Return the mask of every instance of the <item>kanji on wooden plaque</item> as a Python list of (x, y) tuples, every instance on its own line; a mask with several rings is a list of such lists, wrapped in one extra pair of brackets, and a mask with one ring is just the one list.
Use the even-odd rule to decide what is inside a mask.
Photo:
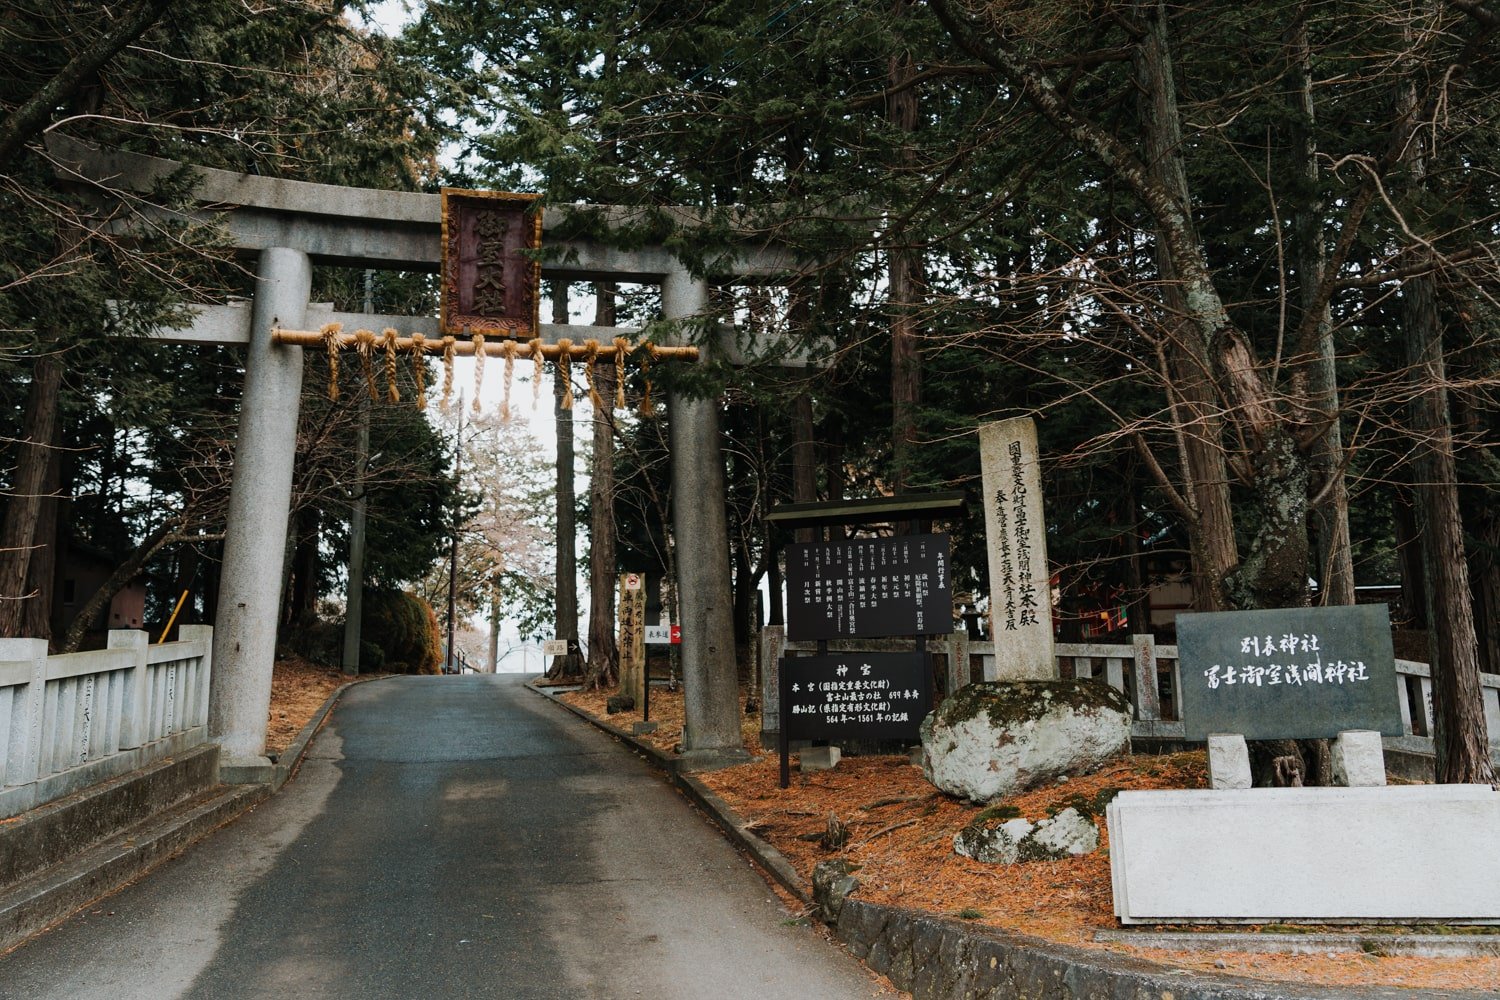
[(542, 216), (538, 195), (444, 189), (442, 195), (441, 329), (444, 334), (530, 338), (536, 336), (539, 317), (540, 263), (522, 252), (540, 247)]

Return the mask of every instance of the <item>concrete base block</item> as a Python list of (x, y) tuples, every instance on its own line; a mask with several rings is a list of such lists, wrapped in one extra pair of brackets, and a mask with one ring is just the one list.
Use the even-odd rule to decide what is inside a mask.
[(1348, 787), (1367, 787), (1384, 786), (1386, 782), (1383, 745), (1380, 732), (1374, 731), (1344, 731), (1339, 734), (1332, 746), (1332, 767), (1334, 784)]
[(633, 723), (631, 729), (632, 735), (643, 735), (656, 732), (659, 727), (659, 723), (652, 721), (646, 721)]
[(841, 749), (836, 746), (824, 746), (822, 747), (810, 747), (802, 750), (799, 756), (801, 772), (805, 773), (826, 770), (834, 768), (841, 758)]
[(276, 766), (268, 757), (221, 759), (219, 766), (219, 780), (225, 784), (256, 784), (271, 783), (276, 775)]
[(1494, 832), (1500, 828), (1500, 791), (1482, 785), (1292, 788), (1121, 792), (1108, 808), (1115, 913), (1123, 923), (1417, 922), (1422, 923), (1500, 923), (1500, 857), (1493, 849)]
[(1241, 734), (1209, 734), (1208, 739), (1208, 762), (1210, 787), (1214, 789), (1249, 789), (1252, 785), (1251, 770), (1246, 740)]
[(675, 770), (679, 773), (692, 773), (717, 770), (749, 762), (751, 758), (750, 754), (742, 748), (716, 748), (684, 751), (676, 761)]

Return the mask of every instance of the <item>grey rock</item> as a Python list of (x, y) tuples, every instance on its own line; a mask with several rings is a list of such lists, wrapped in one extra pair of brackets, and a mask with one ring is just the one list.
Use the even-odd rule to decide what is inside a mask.
[(836, 923), (848, 897), (858, 889), (859, 883), (852, 873), (859, 867), (846, 860), (838, 859), (818, 863), (813, 870), (813, 898), (821, 920), (831, 923)]
[(621, 712), (630, 711), (635, 708), (635, 699), (629, 695), (622, 694), (609, 697), (606, 703), (606, 709), (608, 714), (616, 714)]
[(1069, 774), (1089, 773), (1128, 747), (1132, 712), (1122, 693), (1095, 681), (1023, 681), (974, 683), (950, 696), (921, 725), (924, 777), (941, 790), (979, 803), (1035, 788)]
[(986, 863), (1011, 864), (1039, 860), (1051, 860), (1091, 853), (1098, 848), (1099, 832), (1096, 823), (1071, 806), (1051, 817), (1034, 822), (1023, 818), (1014, 818), (998, 822), (983, 815), (953, 836), (955, 853)]

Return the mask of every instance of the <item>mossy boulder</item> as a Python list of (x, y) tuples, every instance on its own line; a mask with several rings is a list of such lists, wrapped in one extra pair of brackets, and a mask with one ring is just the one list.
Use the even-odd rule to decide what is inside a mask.
[(1091, 853), (1098, 848), (1099, 834), (1097, 823), (1070, 806), (1047, 818), (1035, 821), (1019, 817), (1003, 818), (988, 809), (955, 835), (953, 840), (955, 853), (986, 863), (1012, 864), (1043, 860), (1051, 860)]
[(967, 686), (946, 699), (921, 725), (922, 763), (925, 778), (944, 792), (980, 803), (1030, 790), (1062, 776), (1090, 772), (1128, 747), (1132, 712), (1122, 693), (1095, 681), (1053, 681), (982, 682)]

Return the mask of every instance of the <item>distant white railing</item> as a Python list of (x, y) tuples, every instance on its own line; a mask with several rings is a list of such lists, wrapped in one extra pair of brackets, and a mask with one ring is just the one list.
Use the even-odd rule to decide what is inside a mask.
[(46, 640), (0, 638), (0, 818), (8, 817), (95, 783), (182, 751), (205, 741), (211, 667), (212, 627), (181, 626), (180, 641), (152, 646), (145, 631), (111, 630), (105, 650), (48, 656)]
[[(1059, 643), (1054, 647), (1060, 676), (1079, 679), (1100, 678), (1125, 694), (1135, 710), (1134, 736), (1179, 739), (1183, 737), (1180, 670), (1176, 645), (1157, 645), (1151, 635), (1136, 635), (1131, 644)], [(953, 692), (975, 680), (996, 678), (994, 642), (970, 640), (964, 632), (928, 639), (928, 650), (942, 657), (941, 687), (944, 692)], [(1433, 727), (1432, 688), (1429, 664), (1406, 660), (1396, 660), (1398, 695), (1409, 749), (1429, 752)], [(760, 658), (762, 685), (762, 731), (775, 732), (779, 725), (775, 662), (784, 653), (815, 653), (816, 642), (785, 642), (781, 627), (768, 626), (762, 630)], [(1490, 742), (1500, 744), (1500, 674), (1480, 675)], [(912, 640), (830, 641), (829, 650), (913, 650)], [(1413, 713), (1413, 703), (1421, 709)]]

